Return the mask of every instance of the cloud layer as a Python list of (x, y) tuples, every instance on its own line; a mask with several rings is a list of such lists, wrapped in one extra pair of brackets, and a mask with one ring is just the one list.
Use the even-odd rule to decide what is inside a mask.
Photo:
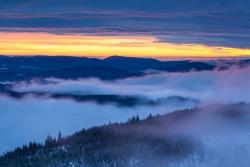
[[(178, 109), (194, 107), (195, 103), (185, 103), (177, 98), (173, 102), (154, 106), (120, 107), (110, 104), (106, 104), (102, 105), (90, 102), (83, 102), (79, 103), (69, 99), (57, 99), (49, 97), (38, 97), (30, 95), (20, 99), (14, 99), (10, 97), (0, 96), (1, 115), (0, 122), (0, 134), (4, 134), (4, 137), (0, 139), (0, 152), (8, 150), (26, 143), (31, 140), (38, 141), (42, 141), (49, 134), (56, 136), (59, 130), (64, 134), (69, 134), (81, 129), (104, 124), (110, 122), (116, 122), (125, 121), (133, 115), (139, 114), (143, 119), (151, 113), (154, 115), (166, 113)], [(162, 99), (164, 103), (164, 98), (177, 96), (200, 100), (203, 105), (216, 102), (225, 103), (250, 102), (250, 85), (249, 87), (250, 78), (247, 74), (250, 72), (250, 68), (240, 69), (232, 68), (226, 71), (216, 71), (180, 73), (162, 73), (136, 78), (131, 78), (109, 82), (102, 81), (95, 79), (69, 80), (47, 79), (47, 84), (34, 82), (28, 83), (20, 83), (14, 84), (13, 90), (21, 92), (35, 92), (62, 93), (86, 95), (113, 95), (128, 95), (144, 97), (154, 100)]]
[(143, 77), (137, 77), (108, 82), (110, 81), (103, 81), (96, 79), (67, 80), (51, 79), (47, 79), (49, 84), (31, 83), (33, 84), (21, 83), (15, 86), (14, 90), (21, 92), (30, 92), (34, 91), (39, 92), (64, 93), (68, 93), (88, 95), (96, 95), (101, 94), (114, 95), (112, 94), (121, 95), (129, 95), (146, 97), (150, 99), (155, 99), (173, 96), (179, 96), (198, 99), (206, 103), (213, 102), (231, 103), (242, 101), (249, 102), (250, 98), (250, 86), (247, 85), (250, 81), (250, 76), (246, 75), (250, 72), (250, 68), (243, 68), (241, 69), (233, 67), (225, 71), (209, 71), (181, 73), (161, 73), (150, 75)]

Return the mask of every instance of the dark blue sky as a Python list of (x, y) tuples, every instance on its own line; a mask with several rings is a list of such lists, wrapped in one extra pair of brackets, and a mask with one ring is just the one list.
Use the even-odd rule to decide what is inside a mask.
[(165, 42), (180, 43), (189, 43), (246, 48), (250, 48), (250, 0), (125, 0), (33, 0), (2, 0), (0, 3), (0, 31), (29, 31), (57, 33), (84, 33), (98, 35), (152, 35)]

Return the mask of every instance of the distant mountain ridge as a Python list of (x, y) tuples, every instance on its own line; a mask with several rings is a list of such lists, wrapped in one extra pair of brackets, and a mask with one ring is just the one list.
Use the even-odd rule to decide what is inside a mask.
[(123, 69), (134, 71), (141, 71), (149, 69), (170, 72), (185, 72), (195, 69), (193, 70), (201, 71), (206, 70), (210, 70), (214, 69), (214, 66), (203, 62), (193, 62), (189, 60), (171, 61), (160, 61), (155, 59), (149, 58), (140, 58), (126, 57), (116, 56), (112, 56), (105, 59), (104, 60), (105, 64), (112, 66), (119, 67)]
[(92, 78), (97, 78), (107, 80), (118, 79), (130, 77), (135, 76), (140, 76), (145, 75), (143, 71), (148, 69), (173, 72), (185, 71), (189, 71), (193, 69), (198, 70), (210, 70), (214, 69), (214, 66), (204, 63), (196, 63), (188, 61), (172, 61), (164, 62), (154, 59), (138, 58), (124, 57), (114, 56), (103, 59), (80, 57), (56, 56), (32, 56), (30, 57), (26, 56), (14, 57), (4, 56), (0, 56), (0, 81), (13, 81), (28, 80), (34, 78), (45, 78), (52, 77), (64, 79)]
[[(0, 81), (14, 81), (27, 80), (35, 78), (45, 78), (52, 77), (64, 79), (94, 78), (106, 80), (120, 79), (135, 76), (141, 76), (145, 75), (145, 70), (153, 70), (167, 72), (187, 72), (193, 70), (200, 71), (209, 70), (213, 70), (218, 66), (200, 61), (181, 60), (179, 61), (162, 61), (150, 58), (138, 58), (130, 57), (112, 56), (105, 59), (90, 58), (82, 57), (58, 56), (19, 56), (21, 57), (0, 56)], [(240, 63), (246, 66), (249, 61), (245, 60)]]

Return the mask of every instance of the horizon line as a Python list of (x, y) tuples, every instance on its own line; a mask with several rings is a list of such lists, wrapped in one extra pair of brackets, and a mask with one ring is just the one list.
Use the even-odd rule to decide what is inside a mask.
[(136, 56), (118, 55), (100, 56), (88, 56), (84, 55), (80, 56), (70, 55), (53, 55), (39, 54), (29, 55), (25, 55), (19, 54), (21, 55), (7, 54), (0, 54), (0, 56), (11, 57), (65, 57), (82, 58), (94, 58), (102, 60), (105, 59), (112, 57), (116, 57), (131, 58), (151, 59), (162, 60), (183, 60), (188, 59), (199, 60), (203, 60), (201, 59), (207, 60), (212, 59), (210, 60), (217, 59), (250, 59), (250, 55), (240, 56), (203, 56), (199, 57), (195, 56), (175, 56), (177, 57), (169, 56), (170, 57), (166, 56)]

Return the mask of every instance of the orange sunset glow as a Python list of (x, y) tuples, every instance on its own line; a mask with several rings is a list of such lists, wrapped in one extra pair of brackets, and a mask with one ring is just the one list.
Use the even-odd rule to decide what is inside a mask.
[(62, 55), (81, 56), (102, 57), (106, 57), (112, 55), (122, 55), (126, 56), (166, 58), (181, 57), (237, 57), (250, 55), (250, 49), (245, 49), (226, 47), (219, 47), (194, 44), (183, 44), (165, 43), (161, 42), (156, 38), (152, 36), (96, 36), (80, 34), (76, 35), (61, 35), (45, 33), (39, 33), (33, 32), (29, 33), (17, 32), (0, 32), (0, 54), (11, 55)]

